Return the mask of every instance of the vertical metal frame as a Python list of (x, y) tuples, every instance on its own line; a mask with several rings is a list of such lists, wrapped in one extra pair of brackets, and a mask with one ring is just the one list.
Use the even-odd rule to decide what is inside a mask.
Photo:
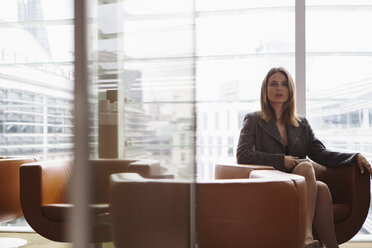
[(196, 103), (197, 105), (196, 92), (196, 65), (197, 67), (196, 60), (197, 60), (196, 47), (197, 42), (196, 41), (197, 37), (196, 36), (196, 0), (192, 0), (192, 20), (193, 24), (192, 37), (192, 42), (193, 42), (192, 46), (193, 64), (194, 64), (192, 73), (194, 78), (194, 103), (192, 107), (193, 109), (194, 122), (193, 124), (194, 128), (193, 133), (194, 131), (193, 146), (193, 152), (194, 160), (193, 165), (191, 182), (190, 187), (190, 235), (189, 240), (190, 248), (194, 248), (197, 247), (197, 234), (196, 236), (197, 227), (196, 226), (198, 222), (196, 218), (197, 218), (196, 208), (198, 204), (197, 199), (196, 183), (197, 179), (197, 157), (196, 159), (197, 151), (197, 108)]
[(87, 30), (88, 26), (87, 17), (87, 10), (88, 0), (74, 0), (74, 38), (75, 60), (74, 68), (75, 74), (74, 93), (74, 164), (72, 176), (72, 181), (69, 194), (74, 205), (73, 210), (69, 217), (68, 234), (73, 242), (75, 247), (84, 248), (89, 248), (89, 241), (90, 231), (88, 222), (89, 218), (88, 204), (89, 200), (89, 174), (88, 161), (89, 153), (88, 140), (89, 130), (88, 126), (89, 122), (89, 103), (88, 52), (88, 43)]
[(306, 24), (305, 19), (306, 21), (305, 10), (305, 0), (296, 0), (295, 5), (295, 64), (296, 80), (295, 78), (296, 86), (296, 103), (297, 113), (301, 115), (306, 116)]
[[(117, 142), (118, 142), (117, 146), (118, 150), (118, 158), (122, 159), (125, 158), (125, 96), (125, 74), (124, 53), (124, 39), (120, 38), (117, 43), (118, 51), (118, 59), (117, 63), (118, 73), (117, 96), (118, 102), (117, 100), (118, 107), (117, 105), (118, 110), (117, 112), (118, 120), (117, 125), (118, 137)], [(119, 0), (116, 4), (118, 5), (117, 12), (117, 17), (122, 16), (122, 12), (124, 11), (123, 0), (120, 4)], [(121, 22), (118, 21), (117, 25), (118, 25), (117, 29), (124, 33), (124, 23), (123, 25), (124, 20)]]

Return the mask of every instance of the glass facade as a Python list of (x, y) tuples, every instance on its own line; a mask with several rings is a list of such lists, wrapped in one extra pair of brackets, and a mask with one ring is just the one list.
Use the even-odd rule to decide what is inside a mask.
[[(1, 4), (0, 21), (0, 138), (0, 152), (1, 156), (20, 155), (28, 155), (37, 156), (43, 159), (71, 158), (73, 149), (73, 44), (72, 1), (66, 1), (62, 4), (58, 1), (21, 0)], [(64, 37), (63, 42), (58, 38), (62, 36)], [(57, 11), (58, 6), (64, 11)]]
[[(343, 152), (360, 152), (370, 161), (372, 161), (372, 126), (370, 121), (372, 101), (372, 91), (370, 86), (372, 79), (372, 73), (369, 69), (372, 63), (372, 35), (364, 30), (369, 29), (372, 22), (371, 1), (307, 1), (306, 14), (306, 35), (307, 39), (306, 62), (306, 96), (307, 116), (315, 133), (322, 142), (330, 149)], [(369, 216), (359, 234), (372, 234), (372, 207)]]
[[(88, 55), (90, 107), (89, 144), (91, 158), (155, 159), (178, 179), (214, 179), (214, 165), (219, 161), (235, 161), (237, 143), (245, 114), (258, 110), (261, 82), (270, 67), (284, 66), (296, 79), (296, 25), (294, 0), (215, 1), (211, 0), (159, 0), (100, 0), (89, 3), (91, 22), (88, 29), (89, 43)], [(0, 156), (21, 155), (39, 156), (41, 160), (73, 158), (74, 144), (74, 40), (73, 0), (19, 0), (0, 3)], [(372, 35), (367, 31), (372, 21), (372, 6), (370, 1), (327, 1), (309, 0), (306, 4), (306, 84), (305, 90), (306, 114), (316, 135), (330, 150), (361, 152), (372, 162), (372, 100), (371, 93)], [(372, 217), (371, 213), (359, 235), (372, 235)]]
[[(261, 83), (267, 72), (271, 67), (284, 66), (295, 76), (295, 1), (285, 1), (280, 3), (271, 1), (238, 1), (220, 2), (203, 0), (205, 1), (196, 1), (196, 49), (197, 53), (196, 72), (196, 101), (198, 124), (197, 129), (198, 151), (197, 157), (198, 165), (198, 177), (214, 179), (214, 164), (218, 161), (236, 161), (236, 147), (239, 137), (239, 133), (245, 114), (258, 110)], [(210, 142), (202, 144), (199, 140), (209, 137), (219, 137), (220, 142), (210, 140)], [(205, 149), (212, 150), (207, 154), (201, 151)]]

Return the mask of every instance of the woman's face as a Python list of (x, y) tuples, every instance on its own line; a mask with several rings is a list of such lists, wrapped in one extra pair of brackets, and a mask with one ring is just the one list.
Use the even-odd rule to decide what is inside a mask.
[(285, 75), (286, 74), (284, 74), (280, 72), (276, 72), (269, 78), (267, 88), (267, 94), (270, 104), (281, 104), (285, 103), (288, 99), (289, 94), (288, 81)]

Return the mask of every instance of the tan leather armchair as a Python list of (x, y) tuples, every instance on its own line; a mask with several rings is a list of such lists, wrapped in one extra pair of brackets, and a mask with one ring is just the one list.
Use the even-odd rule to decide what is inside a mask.
[(330, 168), (322, 166), (313, 162), (317, 180), (321, 181), (327, 184), (332, 196), (334, 213), (336, 238), (339, 244), (345, 243), (346, 242), (356, 235), (361, 228), (367, 216), (370, 204), (370, 177), (368, 173), (361, 174), (358, 166), (353, 165), (336, 168)]
[[(252, 179), (240, 179), (200, 181), (196, 184), (196, 206), (190, 206), (190, 197), (195, 197), (192, 193), (193, 184), (189, 181), (144, 179), (137, 175), (123, 173), (111, 175), (110, 190), (110, 206), (112, 237), (116, 248), (137, 248), (190, 247), (190, 226), (192, 222), (190, 218), (190, 211), (196, 211), (197, 242), (201, 248), (235, 248), (245, 247), (265, 248), (270, 247), (303, 248), (305, 236), (306, 204), (306, 186), (304, 178), (300, 177), (289, 179), (284, 178)], [(254, 165), (245, 172), (254, 170)]]
[[(325, 167), (313, 162), (317, 180), (322, 181), (328, 185), (332, 196), (334, 213), (336, 237), (339, 244), (345, 243), (353, 237), (361, 228), (367, 216), (370, 203), (370, 176), (366, 173), (361, 175), (359, 168), (355, 165), (333, 168)], [(216, 166), (216, 176), (223, 178), (264, 178), (277, 177), (279, 176), (289, 178), (295, 176), (277, 171), (273, 172), (255, 171), (251, 174), (252, 170), (252, 165), (237, 165), (231, 164), (221, 164)]]
[(20, 203), (20, 199), (19, 195), (20, 190), (19, 177), (19, 169), (22, 164), (27, 163), (33, 162), (37, 161), (37, 158), (17, 157), (0, 157), (0, 218), (0, 222), (7, 222), (18, 218), (23, 215)]
[(185, 180), (159, 179), (146, 179), (136, 174), (130, 173), (112, 174), (110, 184), (110, 199), (109, 199), (111, 223), (111, 231), (114, 244), (116, 248), (162, 248), (166, 247), (179, 248), (190, 248), (189, 242), (190, 222), (189, 216), (190, 200), (190, 182)]
[[(66, 242), (70, 241), (66, 235), (67, 213), (74, 206), (68, 202), (68, 186), (73, 162), (66, 160), (60, 161), (52, 161), (32, 163), (22, 165), (20, 169), (20, 193), (22, 210), (27, 221), (32, 228), (38, 233), (46, 238), (55, 241)], [(108, 212), (108, 185), (110, 173), (127, 172), (137, 172), (145, 177), (149, 177), (154, 174), (162, 172), (162, 169), (157, 161), (142, 161), (109, 159), (90, 160), (90, 166), (92, 166), (92, 183), (95, 187), (92, 190), (92, 204), (89, 206), (93, 216), (92, 221), (92, 243), (97, 243), (106, 242), (111, 240), (110, 228), (105, 217)]]
[[(24, 163), (36, 162), (39, 158), (25, 157), (0, 157), (0, 222), (8, 222), (17, 219), (23, 215), (20, 203), (20, 195), (19, 170), (20, 166)], [(26, 240), (11, 238), (13, 239), (8, 238), (5, 240), (0, 237), (0, 247), (18, 247), (28, 242)]]

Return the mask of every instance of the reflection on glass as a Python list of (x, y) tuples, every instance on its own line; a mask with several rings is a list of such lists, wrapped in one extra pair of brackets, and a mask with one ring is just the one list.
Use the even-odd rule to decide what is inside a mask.
[(179, 178), (193, 179), (194, 157), (194, 142), (195, 116), (194, 111), (195, 93), (195, 79), (194, 72), (195, 64), (193, 39), (194, 33), (193, 5), (191, 1), (173, 1), (163, 0), (158, 2), (144, 1), (128, 1), (123, 4), (124, 17), (123, 28), (123, 49), (124, 53), (122, 85), (119, 89), (119, 95), (124, 96), (124, 104), (123, 109), (119, 108), (119, 112), (124, 113), (123, 124), (119, 127), (124, 129), (123, 156), (127, 159), (155, 159), (172, 174)]

